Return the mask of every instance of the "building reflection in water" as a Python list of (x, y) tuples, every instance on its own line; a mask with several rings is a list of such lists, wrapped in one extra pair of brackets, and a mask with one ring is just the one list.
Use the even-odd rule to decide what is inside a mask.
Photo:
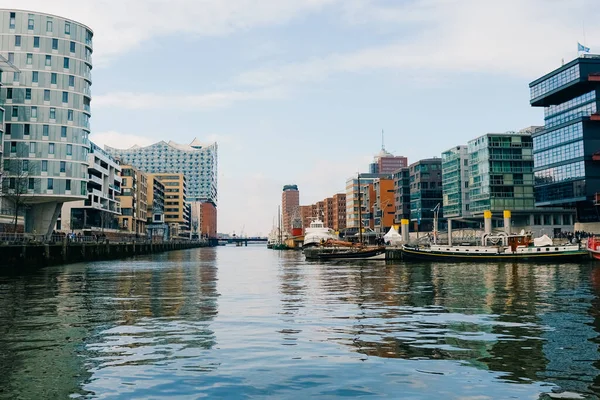
[[(588, 376), (598, 376), (600, 367), (598, 353), (599, 332), (598, 311), (600, 287), (600, 273), (586, 265), (539, 266), (518, 264), (408, 264), (388, 265), (363, 263), (355, 265), (323, 265), (320, 269), (320, 288), (331, 302), (353, 304), (353, 310), (347, 314), (348, 323), (331, 327), (330, 338), (353, 348), (364, 355), (389, 358), (454, 360), (499, 373), (498, 377), (507, 381), (524, 383), (542, 380), (547, 380), (569, 390), (591, 393), (598, 390), (597, 382), (586, 382), (576, 378), (578, 371)], [(590, 270), (593, 288), (587, 290)]]
[(301, 309), (305, 306), (307, 286), (305, 282), (305, 272), (304, 263), (293, 252), (280, 252), (278, 271), (278, 277), (281, 306), (280, 317), (283, 327), (277, 332), (282, 335), (283, 345), (295, 345), (302, 330), (297, 328), (302, 325), (297, 323), (296, 319)]

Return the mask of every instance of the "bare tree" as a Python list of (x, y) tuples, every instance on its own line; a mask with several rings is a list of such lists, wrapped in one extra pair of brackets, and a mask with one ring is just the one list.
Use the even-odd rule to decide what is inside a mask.
[(28, 160), (12, 159), (5, 159), (4, 166), (4, 175), (2, 181), (2, 198), (8, 200), (12, 208), (11, 212), (14, 217), (13, 227), (12, 231), (16, 234), (18, 222), (18, 216), (31, 204), (33, 197), (28, 194), (29, 189), (33, 190), (33, 178), (29, 178), (35, 175), (33, 168)]

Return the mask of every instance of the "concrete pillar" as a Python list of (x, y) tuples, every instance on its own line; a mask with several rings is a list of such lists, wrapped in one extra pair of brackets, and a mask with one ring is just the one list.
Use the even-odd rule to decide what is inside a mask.
[(448, 228), (448, 245), (451, 246), (452, 246), (452, 220), (450, 219), (447, 220)]
[(28, 210), (26, 210), (25, 219), (25, 231), (28, 233), (34, 233), (40, 235), (44, 235), (44, 239), (48, 239), (54, 229), (57, 219), (62, 207), (62, 202), (48, 202), (46, 203), (32, 204)]
[(511, 211), (509, 210), (504, 210), (503, 214), (504, 216), (504, 230), (506, 234), (510, 235), (511, 231)]
[(401, 229), (402, 241), (405, 243), (409, 243), (410, 239), (409, 234), (409, 220), (407, 219), (402, 219), (401, 222)]
[(485, 210), (484, 213), (484, 233), (487, 234), (491, 234), (492, 230), (492, 215), (491, 211), (487, 210)]

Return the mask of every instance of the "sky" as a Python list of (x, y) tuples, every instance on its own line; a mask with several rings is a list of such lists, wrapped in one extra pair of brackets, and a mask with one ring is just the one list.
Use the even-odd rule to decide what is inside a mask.
[(298, 184), (301, 204), (311, 204), (345, 190), (345, 180), (366, 168), (381, 147), (381, 130), (385, 131), (385, 148), (394, 154), (408, 156), (409, 163), (435, 156), (452, 147), (489, 132), (503, 132), (543, 124), (543, 110), (529, 107), (529, 82), (577, 57), (577, 41), (600, 53), (600, 6), (593, 0), (147, 0), (0, 0), (0, 7), (25, 9), (55, 14), (84, 23), (94, 31), (91, 140), (100, 145), (126, 148), (135, 144), (148, 145), (161, 140), (188, 143), (195, 139), (219, 143), (218, 232), (265, 236), (272, 227), (284, 184)]

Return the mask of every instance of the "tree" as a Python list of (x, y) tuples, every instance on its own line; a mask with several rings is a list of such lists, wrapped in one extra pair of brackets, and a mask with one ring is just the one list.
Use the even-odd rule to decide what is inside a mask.
[(11, 213), (14, 217), (13, 227), (12, 231), (16, 234), (19, 214), (23, 212), (33, 200), (33, 196), (28, 195), (30, 190), (33, 192), (34, 178), (34, 169), (29, 160), (13, 159), (4, 159), (4, 168), (2, 180), (2, 190), (1, 195), (3, 199), (6, 199), (12, 208)]

